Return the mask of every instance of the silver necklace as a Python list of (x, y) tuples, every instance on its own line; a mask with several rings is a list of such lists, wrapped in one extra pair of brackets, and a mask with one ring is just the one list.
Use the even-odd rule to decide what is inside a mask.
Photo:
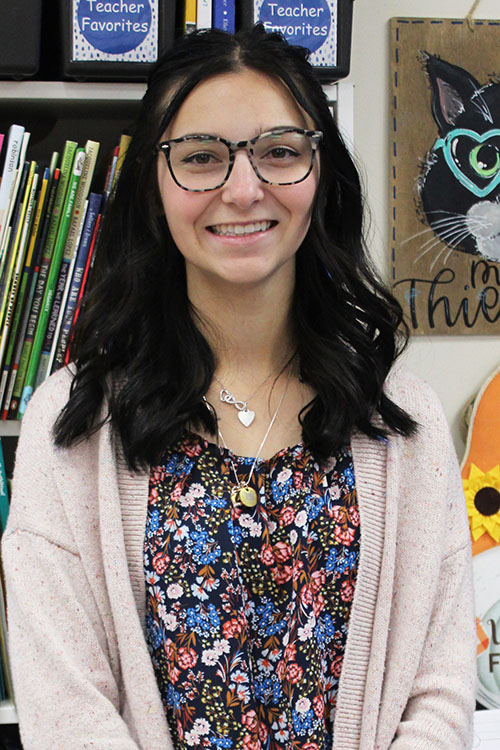
[[(234, 507), (240, 503), (246, 507), (254, 507), (257, 503), (257, 493), (255, 489), (249, 486), (251, 482), (258, 459), (278, 415), (279, 411), (287, 392), (292, 369), (290, 369), (282, 395), (253, 461), (249, 476), (246, 482), (240, 482), (235, 465), (231, 455), (229, 457), (235, 480), (236, 485), (231, 491), (231, 500)], [(225, 449), (229, 450), (219, 427), (218, 428), (218, 435)], [(206, 398), (207, 397), (203, 397), (204, 402), (213, 410), (213, 408)]]
[(256, 413), (248, 408), (248, 403), (256, 394), (265, 383), (270, 379), (271, 375), (270, 374), (246, 400), (238, 400), (229, 389), (225, 387), (221, 381), (215, 376), (213, 377), (221, 387), (219, 394), (220, 401), (234, 406), (238, 411), (238, 419), (243, 426), (248, 427), (253, 423)]
[[(225, 387), (218, 377), (214, 375), (214, 379), (221, 387), (219, 394), (219, 398), (221, 402), (234, 406), (238, 412), (238, 418), (241, 424), (245, 427), (249, 427), (253, 422), (256, 415), (255, 411), (248, 408), (248, 403), (257, 393), (270, 379), (275, 372), (271, 372), (267, 377), (246, 400), (237, 399), (229, 389)], [(295, 355), (293, 356), (281, 371), (281, 372), (290, 364)]]

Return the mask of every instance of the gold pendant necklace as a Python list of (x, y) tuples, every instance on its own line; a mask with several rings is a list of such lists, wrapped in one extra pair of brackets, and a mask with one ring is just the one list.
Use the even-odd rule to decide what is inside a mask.
[(231, 491), (231, 499), (233, 506), (237, 506), (240, 503), (246, 507), (253, 508), (257, 503), (257, 495), (256, 490), (248, 486), (242, 485), (242, 486), (233, 488)]
[[(235, 465), (231, 454), (229, 457), (236, 484), (230, 491), (231, 501), (234, 506), (242, 505), (248, 508), (252, 508), (256, 506), (258, 498), (256, 490), (250, 486), (256, 465), (266, 441), (277, 417), (278, 413), (286, 395), (292, 370), (292, 368), (290, 368), (282, 395), (254, 459), (248, 479), (244, 484), (239, 479)], [(218, 434), (225, 449), (229, 450), (219, 427)], [(203, 399), (205, 403), (212, 411), (216, 418), (216, 412), (204, 395)]]

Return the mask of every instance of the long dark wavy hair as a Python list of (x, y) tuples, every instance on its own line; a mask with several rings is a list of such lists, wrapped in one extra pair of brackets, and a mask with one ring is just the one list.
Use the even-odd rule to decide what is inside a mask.
[[(363, 240), (363, 202), (357, 170), (333, 120), (326, 98), (303, 49), (290, 45), (277, 33), (268, 33), (260, 26), (231, 35), (219, 31), (195, 32), (179, 40), (154, 66), (113, 201), (105, 220), (92, 287), (76, 328), (72, 357), (76, 367), (69, 398), (54, 427), (56, 445), (69, 446), (97, 431), (108, 418), (119, 434), (128, 465), (134, 469), (154, 462), (163, 448), (178, 440), (188, 424), (201, 426), (216, 435), (215, 419), (202, 400), (212, 381), (216, 364), (212, 350), (200, 330), (187, 295), (184, 259), (172, 239), (162, 209), (157, 181), (155, 146), (185, 99), (197, 84), (217, 75), (249, 69), (281, 80), (324, 135), (320, 148), (320, 177), (310, 228), (296, 255), (296, 281), (292, 312), (301, 376), (317, 394), (300, 415), (304, 443), (322, 460), (346, 443), (356, 429), (376, 439), (394, 432), (409, 436), (415, 429), (415, 422), (383, 392), (387, 373), (409, 337), (400, 306), (379, 279), (367, 255)], [(108, 412), (102, 417), (103, 399)]]

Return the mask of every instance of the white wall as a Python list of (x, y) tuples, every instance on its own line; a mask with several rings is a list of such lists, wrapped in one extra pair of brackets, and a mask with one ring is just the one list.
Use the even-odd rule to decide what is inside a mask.
[[(393, 16), (465, 18), (472, 5), (472, 0), (355, 0), (352, 56), (350, 81), (354, 84), (354, 128), (355, 152), (364, 170), (364, 178), (372, 221), (371, 245), (380, 267), (387, 273), (389, 262), (389, 206), (389, 36), (388, 20)], [(407, 366), (430, 382), (440, 397), (452, 430), (459, 458), (463, 456), (464, 447), (460, 432), (461, 411), (476, 393), (485, 379), (500, 363), (500, 336), (451, 336), (415, 337), (405, 357)], [(474, 18), (500, 19), (500, 3), (496, 0), (481, 0)], [(500, 74), (500, 50), (498, 56), (498, 71)]]

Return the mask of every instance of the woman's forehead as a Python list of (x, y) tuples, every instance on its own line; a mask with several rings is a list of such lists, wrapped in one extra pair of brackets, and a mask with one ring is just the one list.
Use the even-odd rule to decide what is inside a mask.
[(198, 84), (185, 99), (169, 125), (165, 134), (167, 138), (174, 138), (189, 134), (202, 132), (225, 136), (231, 138), (230, 131), (237, 132), (236, 138), (250, 137), (269, 128), (284, 125), (303, 127), (314, 127), (313, 121), (299, 105), (285, 84), (278, 78), (272, 77), (244, 67), (241, 71), (221, 74), (210, 78)]

